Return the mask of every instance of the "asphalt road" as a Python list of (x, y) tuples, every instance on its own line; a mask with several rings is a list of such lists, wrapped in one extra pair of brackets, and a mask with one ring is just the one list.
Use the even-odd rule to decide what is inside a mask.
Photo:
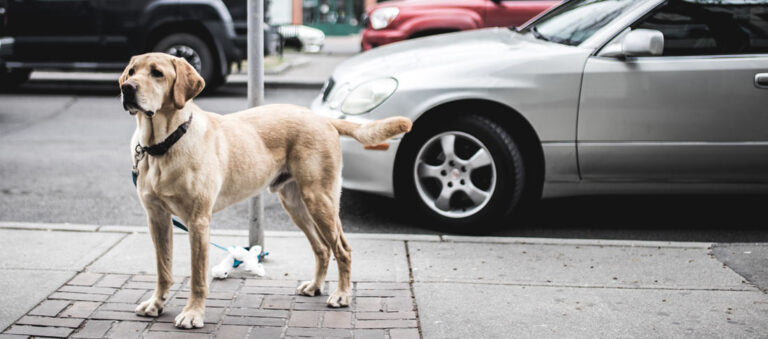
[[(128, 143), (135, 126), (134, 119), (120, 108), (117, 88), (113, 84), (33, 82), (12, 93), (0, 94), (0, 220), (7, 221), (133, 225), (145, 225), (145, 217), (130, 181), (131, 162)], [(523, 224), (503, 229), (492, 235), (502, 236), (730, 242), (768, 242), (766, 222), (766, 196), (610, 196), (555, 199), (544, 200)], [(407, 233), (444, 233), (438, 226), (415, 221), (395, 200), (368, 194), (344, 190), (341, 211), (344, 229), (348, 232)], [(246, 108), (245, 87), (230, 85), (195, 101), (205, 109), (217, 112), (231, 112)], [(266, 88), (266, 102), (308, 105), (320, 88), (282, 88)], [(268, 230), (296, 230), (273, 194), (266, 192), (265, 223)], [(246, 229), (247, 225), (247, 203), (240, 203), (214, 216), (212, 227)]]

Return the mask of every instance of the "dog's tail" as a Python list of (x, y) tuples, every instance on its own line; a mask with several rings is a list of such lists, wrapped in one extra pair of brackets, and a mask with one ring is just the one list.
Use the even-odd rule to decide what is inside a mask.
[(377, 145), (399, 134), (405, 133), (410, 131), (412, 126), (411, 120), (407, 118), (398, 116), (369, 122), (364, 124), (360, 124), (344, 120), (330, 119), (333, 125), (341, 135), (352, 137), (362, 144), (369, 146)]

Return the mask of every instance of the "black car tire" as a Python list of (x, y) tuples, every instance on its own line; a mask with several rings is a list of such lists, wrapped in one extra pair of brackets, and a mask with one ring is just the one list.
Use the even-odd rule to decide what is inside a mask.
[[(510, 217), (514, 216), (527, 188), (525, 168), (522, 155), (513, 138), (497, 123), (485, 117), (474, 115), (466, 115), (451, 119), (445, 122), (436, 124), (431, 123), (420, 125), (404, 137), (402, 147), (402, 154), (398, 156), (395, 178), (395, 188), (398, 199), (404, 202), (406, 207), (415, 207), (418, 215), (426, 217), (428, 222), (436, 222), (454, 232), (461, 233), (484, 233), (508, 224)], [(461, 210), (463, 203), (470, 195), (463, 190), (461, 194), (454, 192), (450, 197), (450, 208), (456, 207), (455, 215), (448, 215), (451, 211), (440, 210), (437, 205), (436, 193), (449, 186), (440, 180), (449, 180), (457, 190), (464, 189), (482, 187), (487, 189), (486, 203), (469, 208), (469, 213), (465, 210)], [(453, 168), (445, 153), (440, 161), (440, 152), (444, 153), (441, 143), (439, 152), (434, 144), (436, 138), (439, 144), (446, 135), (454, 135), (454, 147), (457, 160)], [(477, 155), (482, 146), (490, 154), (491, 164), (475, 168), (467, 168), (469, 177), (460, 163), (467, 162), (472, 155)], [(422, 177), (418, 167), (420, 162), (435, 167), (444, 166), (438, 177)], [(472, 144), (477, 147), (477, 151), (473, 151)], [(458, 172), (458, 178), (450, 177)]]
[[(215, 55), (215, 49), (201, 39), (194, 35), (186, 33), (176, 33), (167, 36), (159, 41), (152, 50), (167, 53), (179, 57), (185, 58), (200, 74), (206, 82), (205, 91), (211, 92), (225, 82), (225, 76), (221, 71)], [(179, 46), (190, 48), (181, 50)], [(195, 58), (199, 58), (199, 62)]]
[(17, 88), (29, 79), (32, 71), (31, 69), (13, 69), (9, 70), (4, 68), (5, 67), (0, 67), (0, 90), (8, 90)]

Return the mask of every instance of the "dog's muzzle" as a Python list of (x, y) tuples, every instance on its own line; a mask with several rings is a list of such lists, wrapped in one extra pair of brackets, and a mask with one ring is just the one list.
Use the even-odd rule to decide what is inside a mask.
[(138, 85), (132, 81), (128, 80), (121, 85), (121, 90), (123, 107), (127, 111), (132, 115), (135, 114), (136, 110), (144, 112), (150, 118), (154, 115), (154, 111), (145, 110), (138, 105), (136, 95), (138, 91)]

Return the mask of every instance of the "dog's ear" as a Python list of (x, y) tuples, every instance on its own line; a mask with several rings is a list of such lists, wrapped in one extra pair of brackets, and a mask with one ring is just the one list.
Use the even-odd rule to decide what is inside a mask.
[(129, 70), (132, 68), (137, 56), (132, 56), (128, 64), (119, 78), (119, 85), (121, 85), (128, 79), (129, 75)]
[(176, 78), (172, 90), (172, 96), (174, 104), (177, 109), (180, 109), (184, 107), (187, 101), (197, 96), (203, 89), (205, 85), (205, 81), (203, 79), (191, 65), (183, 58), (174, 57), (172, 60), (176, 73)]

